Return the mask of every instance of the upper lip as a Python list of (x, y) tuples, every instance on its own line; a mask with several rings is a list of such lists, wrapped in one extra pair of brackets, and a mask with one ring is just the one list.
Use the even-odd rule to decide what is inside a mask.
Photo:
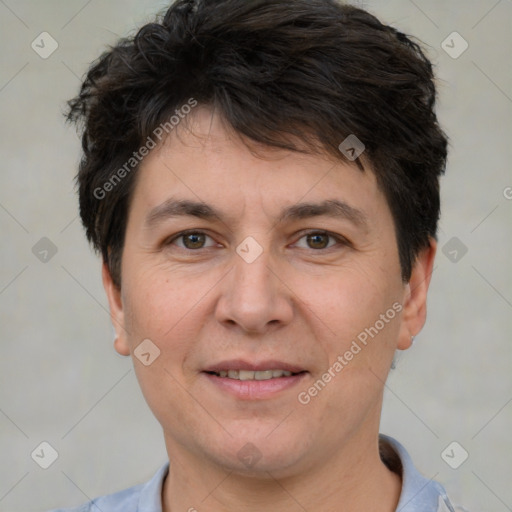
[(233, 359), (219, 362), (209, 366), (202, 371), (208, 372), (219, 372), (225, 370), (247, 370), (252, 371), (275, 370), (279, 369), (296, 373), (306, 371), (305, 369), (299, 366), (276, 360), (267, 360), (256, 362), (250, 362), (240, 359)]

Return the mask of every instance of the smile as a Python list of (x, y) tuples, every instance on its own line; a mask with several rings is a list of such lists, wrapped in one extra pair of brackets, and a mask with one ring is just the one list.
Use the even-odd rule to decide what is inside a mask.
[(308, 371), (302, 371), (298, 373), (293, 373), (289, 371), (276, 369), (278, 370), (262, 370), (258, 371), (246, 370), (238, 370), (212, 371), (202, 372), (202, 375), (206, 377), (213, 390), (240, 400), (263, 400), (281, 396), (285, 391), (295, 387), (308, 375)]
[(218, 372), (211, 372), (211, 373), (223, 378), (227, 378), (232, 379), (243, 381), (255, 380), (259, 381), (272, 379), (277, 378), (288, 377), (294, 374), (290, 371), (278, 369), (274, 369), (272, 370), (253, 371), (249, 370), (222, 370)]

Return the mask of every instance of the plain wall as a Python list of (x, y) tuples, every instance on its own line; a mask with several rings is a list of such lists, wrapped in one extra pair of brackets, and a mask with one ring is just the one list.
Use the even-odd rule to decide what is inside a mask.
[[(166, 459), (161, 429), (141, 397), (130, 359), (119, 356), (112, 347), (113, 334), (100, 275), (100, 262), (87, 245), (79, 220), (74, 181), (81, 146), (73, 128), (65, 126), (62, 115), (66, 100), (75, 95), (87, 66), (106, 46), (153, 17), (166, 3), (152, 0), (68, 1), (7, 0), (0, 3), (1, 64), (0, 69), (0, 228), (2, 244), (0, 274), (0, 511), (33, 511), (78, 504), (90, 498), (146, 481)], [(411, 349), (402, 354), (387, 383), (381, 431), (397, 438), (408, 448), (420, 472), (443, 483), (455, 504), (462, 504), (473, 512), (511, 510), (512, 353), (510, 339), (512, 313), (511, 230), (512, 197), (511, 152), (512, 87), (510, 57), (512, 46), (512, 3), (508, 0), (435, 0), (429, 1), (385, 0), (357, 2), (391, 24), (427, 43), (439, 77), (439, 117), (452, 143), (447, 172), (442, 181), (442, 211), (438, 253), (430, 291), (428, 322)], [(44, 471), (29, 456), (42, 441), (48, 441), (60, 455), (54, 464)], [(58, 50), (44, 60), (30, 47), (33, 40), (45, 30), (58, 42)], [(458, 470), (449, 467), (440, 454), (454, 440), (470, 454)], [(440, 45), (455, 30), (470, 44), (464, 54), (452, 59)], [(47, 237), (58, 251), (44, 263), (33, 254), (33, 246), (49, 248)], [(460, 49), (460, 38), (450, 45)]]

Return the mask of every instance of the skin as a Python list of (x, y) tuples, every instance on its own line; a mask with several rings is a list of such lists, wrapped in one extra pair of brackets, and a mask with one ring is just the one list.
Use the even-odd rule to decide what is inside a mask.
[[(427, 294), (436, 248), (435, 240), (418, 255), (409, 283), (402, 282), (394, 226), (390, 210), (371, 170), (362, 172), (352, 165), (326, 157), (265, 148), (257, 154), (205, 107), (197, 107), (183, 124), (142, 162), (129, 212), (122, 262), (122, 288), (117, 290), (104, 264), (103, 279), (117, 336), (115, 347), (120, 354), (131, 356), (145, 398), (163, 429), (170, 465), (162, 494), (163, 511), (182, 512), (193, 510), (253, 512), (269, 509), (287, 511), (395, 511), (402, 481), (379, 460), (378, 433), (384, 384), (396, 349), (405, 350), (425, 323)], [(240, 400), (220, 390), (201, 372), (212, 363), (235, 358), (253, 360), (276, 359), (298, 365), (309, 372), (299, 385), (263, 400)], [(296, 397), (319, 379), (365, 328), (372, 326), (396, 302), (404, 308), (305, 406)], [(278, 222), (282, 209), (304, 201), (316, 203), (332, 199), (342, 200), (365, 214), (365, 227), (342, 217), (319, 216)], [(169, 217), (149, 229), (143, 224), (150, 210), (170, 198), (202, 201), (222, 212), (222, 221), (188, 216)], [(249, 235), (264, 249), (261, 255), (250, 265), (236, 253), (236, 247)], [(159, 357), (146, 367), (133, 354), (143, 339), (150, 339), (160, 350)], [(181, 231), (191, 229), (205, 232), (204, 247), (184, 245), (189, 239), (175, 238)], [(237, 454), (249, 442), (262, 458), (249, 468)], [(335, 237), (308, 238), (308, 232), (331, 232)]]

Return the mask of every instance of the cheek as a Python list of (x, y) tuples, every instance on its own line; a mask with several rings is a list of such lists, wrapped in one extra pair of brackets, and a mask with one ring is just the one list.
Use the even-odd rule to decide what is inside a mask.
[[(185, 424), (189, 409), (193, 408), (184, 390), (188, 385), (184, 379), (182, 368), (184, 362), (193, 349), (194, 340), (197, 339), (198, 326), (202, 324), (196, 320), (200, 306), (198, 294), (191, 292), (191, 287), (172, 282), (172, 278), (154, 270), (140, 273), (137, 277), (130, 280), (126, 287), (126, 293), (129, 297), (125, 304), (125, 310), (130, 322), (129, 340), (135, 372), (145, 399), (153, 413), (163, 425), (178, 424)], [(140, 343), (148, 338), (157, 347), (158, 355), (149, 365), (144, 365), (134, 352)]]
[(190, 315), (194, 314), (194, 306), (200, 301), (204, 287), (195, 279), (185, 282), (181, 279), (174, 279), (172, 273), (155, 266), (147, 269), (142, 268), (137, 274), (134, 273), (127, 286), (128, 303), (133, 331), (136, 336), (153, 337), (156, 343), (160, 343), (182, 332)]
[(353, 354), (348, 354), (350, 361), (346, 368), (375, 368), (376, 372), (384, 375), (393, 356), (400, 323), (400, 316), (392, 306), (398, 304), (399, 288), (397, 279), (390, 279), (388, 274), (378, 271), (366, 272), (362, 269), (341, 269), (335, 278), (317, 279), (301, 290), (311, 323), (316, 325), (315, 336), (327, 357), (325, 362), (331, 365), (339, 356), (343, 356), (347, 351), (352, 350)]
[(354, 334), (354, 329), (360, 329), (366, 327), (371, 321), (372, 325), (386, 309), (390, 307), (393, 302), (392, 298), (394, 294), (390, 294), (382, 276), (375, 273), (370, 274), (361, 269), (340, 269), (336, 274), (310, 283), (303, 291), (302, 296), (313, 312), (317, 314), (319, 318), (338, 335), (347, 334)]

